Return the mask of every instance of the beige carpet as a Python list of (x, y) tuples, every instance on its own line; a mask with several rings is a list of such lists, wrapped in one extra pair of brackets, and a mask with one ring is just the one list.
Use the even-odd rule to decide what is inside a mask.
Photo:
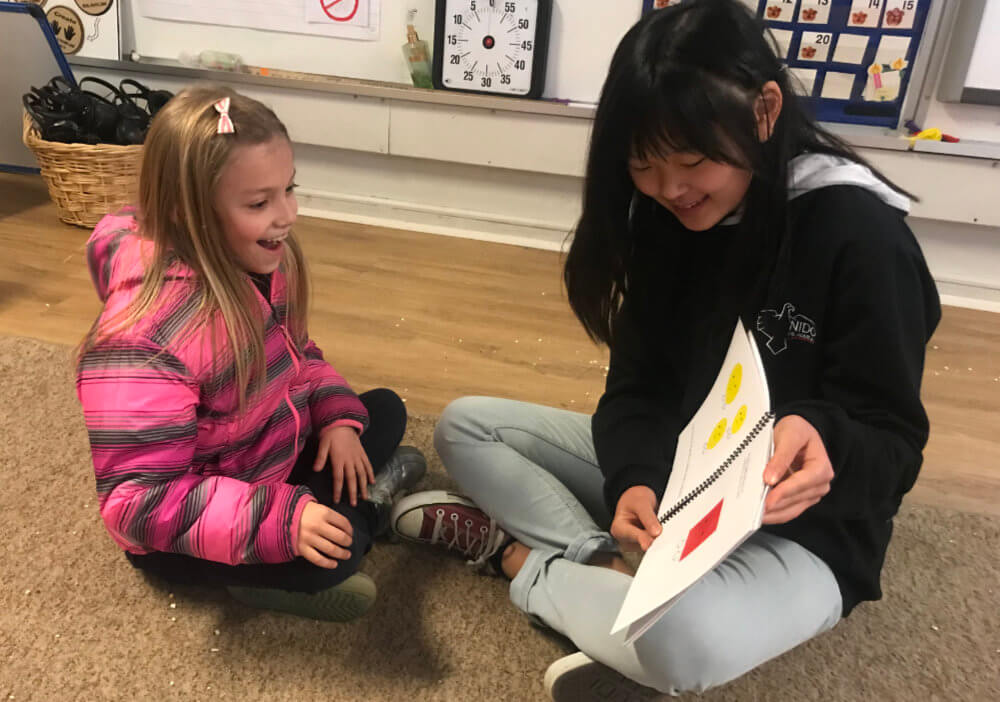
[[(133, 571), (106, 535), (96, 509), (87, 442), (73, 388), (68, 349), (24, 339), (0, 338), (0, 556), (0, 700), (144, 700), (148, 699), (299, 700), (544, 700), (542, 677), (548, 663), (569, 650), (563, 642), (530, 626), (509, 603), (501, 580), (475, 575), (446, 555), (405, 544), (378, 544), (363, 568), (378, 581), (380, 600), (370, 615), (344, 626), (243, 609), (221, 594), (201, 589), (168, 589)], [(911, 506), (900, 517), (885, 576), (885, 600), (863, 607), (829, 634), (702, 698), (708, 700), (1000, 700), (1000, 520)], [(413, 418), (408, 439), (431, 457), (430, 488), (448, 483), (430, 445), (432, 418)]]

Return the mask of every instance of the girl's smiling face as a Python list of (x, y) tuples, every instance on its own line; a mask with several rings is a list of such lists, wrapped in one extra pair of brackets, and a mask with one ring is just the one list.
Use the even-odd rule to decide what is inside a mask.
[(748, 171), (729, 164), (711, 160), (697, 153), (677, 152), (662, 156), (634, 157), (629, 160), (628, 170), (636, 189), (657, 202), (672, 213), (685, 228), (692, 231), (706, 231), (740, 208), (753, 175)]
[(286, 239), (296, 219), (298, 208), (294, 190), (294, 164), (291, 144), (284, 137), (275, 137), (265, 143), (235, 147), (223, 169), (213, 196), (213, 203), (229, 247), (241, 268), (251, 273), (268, 274), (276, 270), (282, 261)]

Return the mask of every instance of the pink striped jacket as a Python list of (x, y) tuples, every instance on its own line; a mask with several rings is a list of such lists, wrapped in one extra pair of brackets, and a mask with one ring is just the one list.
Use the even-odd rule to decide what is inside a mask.
[[(298, 527), (303, 507), (314, 498), (306, 487), (285, 484), (307, 437), (327, 426), (345, 424), (363, 431), (369, 419), (362, 403), (311, 340), (298, 349), (287, 329), (286, 280), (280, 269), (272, 275), (270, 301), (257, 293), (265, 331), (267, 378), (264, 390), (249, 397), (246, 414), (239, 415), (232, 362), (212, 363), (213, 350), (222, 359), (232, 358), (225, 334), (217, 334), (218, 348), (213, 349), (207, 325), (194, 334), (183, 334), (185, 325), (197, 312), (194, 271), (184, 265), (175, 264), (155, 312), (80, 357), (77, 372), (77, 389), (89, 435), (101, 514), (112, 537), (121, 547), (133, 553), (174, 552), (229, 564), (282, 562), (295, 558)], [(88, 261), (93, 281), (105, 306), (102, 317), (120, 312), (138, 291), (153, 245), (138, 235), (136, 219), (128, 212), (103, 218), (88, 241)], [(221, 315), (212, 322), (222, 331)]]

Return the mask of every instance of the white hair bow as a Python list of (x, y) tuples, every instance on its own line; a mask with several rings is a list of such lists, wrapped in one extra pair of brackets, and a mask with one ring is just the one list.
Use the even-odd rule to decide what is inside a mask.
[(231, 99), (227, 97), (220, 100), (214, 104), (214, 108), (220, 115), (217, 130), (217, 134), (230, 134), (235, 133), (235, 128), (229, 114)]

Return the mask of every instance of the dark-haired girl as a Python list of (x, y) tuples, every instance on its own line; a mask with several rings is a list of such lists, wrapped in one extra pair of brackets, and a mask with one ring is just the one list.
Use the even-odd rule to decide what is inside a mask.
[[(446, 493), (416, 494), (397, 504), (392, 520), (398, 534), (450, 546), (493, 566), (511, 579), (511, 600), (530, 617), (566, 635), (581, 651), (551, 665), (546, 686), (556, 700), (630, 699), (647, 687), (667, 693), (699, 691), (725, 683), (833, 627), (861, 601), (880, 598), (880, 574), (897, 508), (917, 477), (929, 426), (919, 393), (926, 344), (940, 318), (939, 298), (917, 243), (904, 220), (912, 198), (807, 115), (762, 25), (736, 0), (697, 0), (650, 13), (627, 33), (614, 55), (594, 121), (582, 213), (566, 262), (565, 280), (572, 308), (592, 338), (610, 346), (611, 357), (605, 392), (593, 417), (503, 399), (463, 398), (448, 406), (436, 431), (436, 448), (468, 499)], [(737, 318), (756, 333), (776, 414), (775, 451), (761, 478), (771, 485), (761, 529), (683, 595), (672, 609), (631, 646), (609, 633), (632, 579), (621, 550), (647, 549), (660, 530), (655, 511), (669, 476), (678, 435), (712, 386)]]

